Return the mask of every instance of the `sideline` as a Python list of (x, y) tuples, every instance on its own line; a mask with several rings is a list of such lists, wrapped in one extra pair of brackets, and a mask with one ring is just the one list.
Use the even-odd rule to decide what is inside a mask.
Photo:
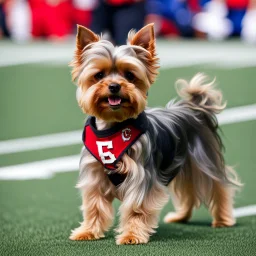
[[(37, 150), (43, 149), (50, 148), (80, 144), (82, 145), (82, 140), (81, 138), (82, 134), (82, 130), (74, 130), (76, 131), (65, 132), (32, 137), (15, 139), (12, 140), (0, 141), (0, 155)], [(256, 120), (256, 104), (252, 104), (254, 105), (243, 106), (231, 108), (225, 110), (220, 114), (216, 116), (218, 120), (220, 125), (224, 125), (229, 124), (241, 122), (253, 120)]]
[[(251, 67), (256, 67), (256, 52), (254, 47), (240, 42), (229, 42), (213, 43), (198, 41), (177, 40), (165, 41), (157, 40), (157, 51), (160, 58), (160, 64), (162, 69), (176, 68), (197, 65), (202, 65), (209, 64), (224, 69), (229, 69)], [(17, 65), (40, 63), (48, 65), (63, 65), (67, 66), (73, 55), (75, 44), (75, 37), (73, 40), (60, 44), (54, 44), (47, 42), (30, 43), (22, 45), (18, 45), (14, 43), (0, 43), (1, 52), (0, 67), (5, 67)]]

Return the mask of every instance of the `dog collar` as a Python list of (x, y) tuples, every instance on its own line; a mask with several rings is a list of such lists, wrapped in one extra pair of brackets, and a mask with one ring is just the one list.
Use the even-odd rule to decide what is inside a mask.
[(144, 111), (135, 119), (129, 119), (121, 123), (117, 123), (115, 126), (105, 130), (97, 130), (95, 121), (96, 121), (95, 117), (90, 116), (85, 124), (83, 133), (82, 138), (84, 144), (86, 148), (104, 167), (104, 168), (109, 170), (108, 175), (110, 179), (114, 185), (118, 185), (126, 178), (121, 175), (114, 172), (117, 168), (116, 164), (121, 158), (131, 147), (138, 139), (141, 135), (147, 131), (148, 127), (148, 120)]

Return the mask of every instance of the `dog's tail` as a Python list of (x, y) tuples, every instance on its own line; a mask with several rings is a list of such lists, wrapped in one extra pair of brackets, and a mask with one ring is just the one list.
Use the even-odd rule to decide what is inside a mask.
[(185, 81), (187, 80), (179, 79), (176, 83), (177, 93), (185, 100), (191, 103), (193, 108), (209, 113), (215, 114), (219, 113), (226, 107), (226, 103), (222, 104), (222, 94), (220, 90), (215, 89), (215, 79), (211, 82), (207, 83), (208, 77), (202, 73), (198, 73), (192, 78), (190, 82)]
[(194, 193), (196, 193), (197, 203), (203, 202), (208, 205), (212, 204), (214, 195), (212, 191), (217, 190), (213, 187), (219, 186), (232, 191), (242, 185), (232, 167), (226, 165), (223, 155), (223, 146), (221, 138), (218, 133), (218, 121), (215, 114), (220, 113), (227, 105), (222, 103), (222, 94), (220, 90), (215, 89), (215, 81), (206, 84), (207, 77), (203, 74), (199, 73), (193, 77), (190, 82), (183, 80), (178, 80), (176, 84), (178, 93), (183, 99), (178, 105), (183, 109), (185, 109), (186, 115), (184, 115), (184, 123), (187, 123), (187, 130), (186, 135), (188, 143), (187, 159), (184, 164), (181, 171), (173, 183), (174, 190), (186, 193), (183, 185), (188, 184), (188, 187), (193, 187)]

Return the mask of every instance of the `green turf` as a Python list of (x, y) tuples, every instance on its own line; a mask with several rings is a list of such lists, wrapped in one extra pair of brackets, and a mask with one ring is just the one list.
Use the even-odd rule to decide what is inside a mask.
[(0, 104), (1, 104), (0, 111), (1, 120), (0, 127), (1, 132), (0, 136), (0, 140), (23, 137), (27, 137), (50, 133), (77, 129), (83, 127), (83, 115), (77, 105), (75, 94), (76, 87), (71, 82), (70, 74), (68, 67), (61, 67), (61, 68), (35, 64), (36, 65), (24, 65), (0, 68), (1, 85)]
[[(116, 246), (115, 243), (113, 230), (107, 233), (105, 238), (99, 241), (79, 242), (69, 241), (68, 237), (71, 228), (75, 228), (81, 220), (81, 216), (78, 207), (80, 200), (76, 190), (71, 186), (75, 184), (76, 176), (74, 173), (58, 175), (54, 178), (48, 181), (2, 182), (0, 187), (1, 195), (0, 205), (3, 210), (0, 212), (1, 236), (1, 240), (0, 251), (5, 255), (77, 255), (81, 254), (90, 255), (108, 255), (120, 253), (143, 255), (147, 254), (154, 255), (164, 255), (168, 253), (179, 255), (253, 255), (252, 252), (255, 248), (256, 217), (250, 217), (239, 219), (237, 226), (233, 228), (213, 229), (210, 226), (210, 218), (206, 216), (204, 211), (198, 211), (196, 215), (189, 224), (176, 224), (166, 225), (161, 222), (156, 234), (152, 236), (150, 243), (146, 245), (132, 246)], [(162, 214), (171, 208), (167, 207)]]

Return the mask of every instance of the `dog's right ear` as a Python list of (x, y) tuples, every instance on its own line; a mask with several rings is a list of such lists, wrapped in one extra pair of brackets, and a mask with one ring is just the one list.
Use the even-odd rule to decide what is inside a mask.
[(72, 79), (73, 81), (76, 80), (81, 70), (81, 66), (83, 62), (83, 58), (82, 57), (84, 48), (90, 44), (96, 42), (98, 42), (100, 39), (101, 38), (89, 29), (83, 26), (79, 25), (77, 25), (76, 45), (76, 48), (73, 60), (71, 61), (70, 66), (73, 67), (72, 72)]
[(85, 46), (86, 46), (91, 43), (99, 41), (99, 36), (97, 35), (89, 29), (83, 26), (79, 25), (77, 25), (77, 34), (76, 38), (77, 48), (80, 48), (78, 49), (83, 50)]

